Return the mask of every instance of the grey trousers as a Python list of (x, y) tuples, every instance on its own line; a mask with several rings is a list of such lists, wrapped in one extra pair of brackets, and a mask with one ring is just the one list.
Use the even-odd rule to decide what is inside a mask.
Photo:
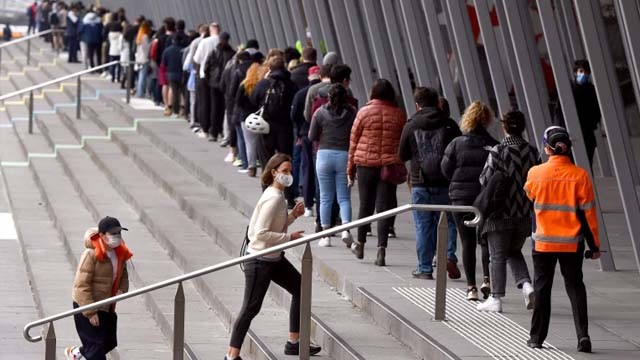
[(519, 229), (511, 229), (486, 233), (489, 246), (490, 260), (491, 289), (494, 296), (501, 297), (505, 296), (507, 263), (510, 267), (517, 286), (521, 288), (523, 283), (527, 282), (531, 282), (528, 268), (522, 253), (522, 248), (529, 232), (521, 228)]

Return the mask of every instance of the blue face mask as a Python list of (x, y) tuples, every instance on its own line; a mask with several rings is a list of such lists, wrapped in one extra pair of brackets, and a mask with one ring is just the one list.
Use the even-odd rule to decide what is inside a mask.
[(580, 85), (587, 83), (589, 79), (589, 75), (584, 73), (581, 73), (576, 75), (576, 83)]

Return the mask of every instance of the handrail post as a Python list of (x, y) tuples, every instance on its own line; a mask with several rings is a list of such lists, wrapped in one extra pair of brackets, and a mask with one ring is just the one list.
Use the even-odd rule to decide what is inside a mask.
[(45, 336), (45, 360), (56, 360), (56, 337), (53, 322), (50, 322), (48, 326), (47, 332)]
[(29, 65), (30, 65), (31, 46), (31, 39), (28, 39), (27, 42), (27, 55), (26, 64)]
[(310, 243), (307, 243), (302, 257), (301, 274), (300, 325), (299, 352), (299, 358), (303, 360), (309, 360), (310, 356), (311, 310), (312, 282), (312, 271), (313, 261), (311, 251)]
[(33, 128), (34, 108), (34, 96), (33, 91), (31, 91), (29, 97), (29, 116), (28, 129), (28, 133), (31, 134), (33, 133)]
[(445, 320), (446, 306), (446, 293), (447, 273), (446, 271), (447, 265), (448, 231), (447, 212), (441, 212), (440, 220), (439, 220), (437, 232), (437, 256), (436, 279), (436, 296), (434, 317), (436, 321), (441, 321)]
[(0, 74), (1, 72), (2, 56), (2, 48), (0, 48)]
[(182, 283), (179, 283), (176, 293), (174, 301), (174, 322), (173, 345), (173, 360), (183, 360), (184, 356), (184, 333), (185, 311), (185, 299), (184, 294), (183, 287)]
[(80, 74), (77, 78), (76, 91), (77, 89), (76, 100), (76, 119), (80, 119), (81, 117), (81, 76)]
[(127, 78), (126, 95), (126, 103), (129, 104), (130, 102), (131, 93), (132, 85), (132, 66), (131, 64), (127, 62), (127, 70), (126, 74)]

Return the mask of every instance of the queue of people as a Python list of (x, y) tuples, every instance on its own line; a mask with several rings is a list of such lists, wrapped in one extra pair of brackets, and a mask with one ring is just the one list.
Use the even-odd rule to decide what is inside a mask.
[[(437, 205), (475, 205), (480, 197), (494, 204), (477, 230), (464, 225), (473, 213), (447, 214), (447, 264), (434, 264), (440, 212), (414, 211), (417, 264), (411, 276), (417, 279), (434, 280), (433, 266), (445, 266), (450, 279), (461, 278), (457, 255), (457, 238), (461, 239), (468, 301), (486, 300), (476, 305), (479, 311), (501, 312), (505, 294), (507, 263), (523, 296), (526, 309), (534, 309), (529, 346), (540, 347), (546, 336), (549, 323), (549, 297), (555, 262), (559, 261), (565, 275), (572, 274), (572, 281), (567, 285), (574, 308), (581, 352), (590, 350), (586, 316), (586, 295), (580, 274), (585, 237), (595, 257), (599, 256), (597, 229), (592, 204), (593, 192), (588, 175), (569, 162), (571, 142), (565, 129), (558, 127), (545, 132), (545, 152), (552, 159), (542, 166), (538, 150), (524, 139), (526, 119), (523, 113), (514, 109), (501, 117), (504, 139), (494, 139), (487, 130), (494, 120), (490, 105), (474, 100), (459, 119), (451, 119), (447, 101), (434, 89), (418, 86), (414, 90), (415, 113), (407, 116), (390, 79), (374, 80), (366, 104), (359, 104), (350, 89), (352, 69), (331, 51), (321, 59), (313, 47), (262, 50), (255, 38), (234, 48), (235, 39), (218, 23), (203, 24), (188, 32), (184, 21), (166, 17), (159, 28), (142, 16), (128, 24), (124, 10), (113, 12), (76, 3), (65, 14), (70, 63), (78, 60), (76, 53), (81, 48), (82, 58), (91, 67), (106, 61), (121, 61), (102, 75), (124, 85), (124, 68), (132, 66), (135, 95), (165, 107), (164, 116), (182, 117), (195, 134), (194, 141), (215, 142), (229, 150), (224, 160), (238, 167), (238, 173), (260, 178), (263, 193), (251, 217), (247, 235), (249, 254), (304, 236), (301, 231), (288, 232), (288, 227), (301, 216), (316, 217), (317, 232), (397, 207), (397, 187), (407, 182), (413, 203)], [(240, 348), (252, 320), (258, 313), (271, 280), (292, 294), (289, 338), (285, 345), (285, 354), (298, 354), (300, 273), (280, 253), (250, 261), (245, 268), (246, 288), (244, 301), (233, 331), (226, 359), (239, 359)], [(395, 236), (394, 217), (376, 222), (376, 266), (386, 266), (389, 238)], [(360, 226), (355, 237), (347, 230), (338, 235), (357, 259), (363, 259), (370, 226)], [(562, 169), (567, 178), (561, 185), (563, 199), (553, 202), (553, 170)], [(522, 250), (529, 237), (534, 239), (534, 277), (530, 275)], [(356, 183), (359, 196), (358, 216), (352, 213), (351, 190)], [(481, 247), (482, 281), (479, 289), (476, 274), (477, 245)], [(564, 227), (553, 223), (557, 216), (566, 216), (571, 224)], [(317, 244), (322, 247), (332, 247), (331, 237), (325, 237)], [(319, 352), (321, 347), (312, 344), (311, 354)], [(68, 353), (81, 354), (80, 349), (71, 349)]]

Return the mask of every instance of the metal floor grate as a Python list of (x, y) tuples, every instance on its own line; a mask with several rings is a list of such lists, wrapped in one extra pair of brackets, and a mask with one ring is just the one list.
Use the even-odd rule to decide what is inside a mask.
[[(466, 300), (466, 292), (462, 289), (447, 289), (447, 321), (442, 323), (496, 359), (565, 360), (574, 360), (572, 357), (548, 343), (544, 342), (544, 349), (531, 349), (525, 344), (529, 337), (529, 331), (500, 313), (481, 312), (475, 309), (475, 304)], [(435, 289), (431, 288), (411, 287), (393, 287), (395, 291), (432, 316), (435, 305)]]

